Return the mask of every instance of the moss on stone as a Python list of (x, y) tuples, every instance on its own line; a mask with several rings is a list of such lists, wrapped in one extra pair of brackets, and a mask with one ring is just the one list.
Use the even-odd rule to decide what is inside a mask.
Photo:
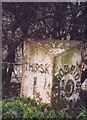
[(71, 61), (74, 54), (80, 50), (81, 46), (82, 45), (78, 45), (68, 50), (63, 53), (62, 52), (61, 59), (62, 64), (71, 64), (72, 61)]

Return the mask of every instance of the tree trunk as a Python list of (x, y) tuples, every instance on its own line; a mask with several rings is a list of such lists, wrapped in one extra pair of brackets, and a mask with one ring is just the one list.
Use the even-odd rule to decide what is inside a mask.
[[(14, 65), (12, 63), (14, 63), (15, 62), (15, 49), (11, 49), (11, 46), (12, 46), (11, 44), (8, 46), (8, 51), (10, 51), (10, 49), (11, 49), (10, 55), (9, 52), (8, 53), (7, 55), (8, 57), (7, 56), (5, 60), (6, 63), (5, 64), (2, 72), (2, 83), (3, 83), (3, 85), (8, 86), (10, 85), (11, 75), (12, 75), (12, 71), (13, 71)], [(9, 55), (8, 54), (9, 54)]]

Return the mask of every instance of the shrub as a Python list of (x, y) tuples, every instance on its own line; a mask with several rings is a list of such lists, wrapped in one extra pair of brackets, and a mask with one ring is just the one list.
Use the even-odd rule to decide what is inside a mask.
[(62, 118), (60, 119), (65, 118), (72, 118), (71, 114), (70, 114), (68, 109), (63, 109), (58, 112), (59, 118)]
[[(37, 105), (35, 99), (30, 100), (32, 99), (29, 98), (21, 97), (22, 98), (18, 97), (13, 97), (13, 98), (1, 101), (0, 102), (0, 107), (2, 103), (2, 115), (3, 119), (6, 118), (14, 119), (17, 118), (22, 118), (20, 119), (28, 118), (30, 120), (34, 119), (37, 120), (60, 120), (68, 118), (71, 118), (69, 119), (73, 118), (69, 110), (67, 109), (63, 109), (59, 111), (53, 110), (49, 105), (45, 103), (39, 103), (41, 104)], [(84, 108), (80, 108), (82, 109), (77, 110), (76, 119), (79, 120), (86, 120), (87, 118), (87, 110)]]
[(48, 113), (46, 118), (52, 120), (58, 120), (59, 118), (58, 112), (53, 110), (50, 110)]
[(50, 105), (46, 103), (43, 103), (43, 102), (39, 104), (38, 107), (41, 111), (45, 112), (46, 108), (47, 110), (48, 111), (52, 109)]
[(10, 99), (4, 101), (2, 105), (2, 114), (3, 118), (19, 118), (23, 116), (23, 114), (27, 107), (27, 104), (24, 102), (19, 99), (21, 98), (16, 98), (14, 97)]
[(21, 97), (22, 98), (18, 97), (14, 97), (10, 99), (8, 99), (3, 101), (2, 106), (2, 117), (5, 118), (39, 118), (40, 119), (44, 117), (44, 112), (41, 111), (41, 109), (45, 108), (45, 104), (41, 104), (37, 106), (35, 99), (30, 100), (32, 99), (29, 98)]
[(77, 119), (78, 120), (87, 120), (87, 110), (83, 107), (84, 108), (79, 108), (77, 114), (78, 112)]
[(44, 113), (40, 111), (37, 107), (32, 107), (28, 108), (25, 112), (24, 111), (23, 118), (32, 118), (32, 119), (36, 118), (40, 119), (44, 117)]

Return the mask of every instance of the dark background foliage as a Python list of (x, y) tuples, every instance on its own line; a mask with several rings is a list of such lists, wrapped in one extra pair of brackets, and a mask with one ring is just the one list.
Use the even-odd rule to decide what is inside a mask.
[[(22, 42), (27, 38), (31, 38), (47, 39), (54, 39), (63, 40), (61, 39), (68, 40), (76, 40), (85, 42), (87, 38), (86, 33), (87, 30), (86, 25), (87, 16), (86, 13), (87, 6), (85, 2), (57, 2), (59, 3), (55, 2), (51, 3), (52, 2), (47, 3), (39, 2), (41, 3), (33, 2), (23, 2), (25, 3), (19, 2), (21, 3), (15, 2), (7, 2), (2, 4), (2, 38), (3, 57), (2, 55), (3, 62), (12, 63), (16, 63), (16, 61), (17, 47), (22, 48), (23, 46)], [(14, 65), (12, 64), (1, 64), (3, 65), (2, 74), (2, 78), (3, 86), (9, 87), (10, 85), (12, 73), (14, 69)]]

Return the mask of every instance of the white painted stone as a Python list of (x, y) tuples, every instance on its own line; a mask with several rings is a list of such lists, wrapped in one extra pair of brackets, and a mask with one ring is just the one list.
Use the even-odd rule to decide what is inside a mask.
[[(77, 70), (80, 75), (82, 73), (78, 67), (81, 63), (81, 43), (77, 41), (68, 41), (68, 42), (63, 40), (57, 41), (59, 40), (44, 40), (42, 41), (38, 40), (34, 41), (32, 40), (28, 40), (24, 42), (24, 57), (23, 71), (22, 80), (21, 91), (21, 95), (24, 95), (31, 98), (35, 97), (36, 100), (40, 102), (45, 102), (51, 104), (52, 100), (52, 93), (55, 91), (52, 91), (54, 83), (55, 83), (54, 77), (58, 74), (60, 69), (63, 69), (64, 72), (64, 65), (68, 65), (69, 69), (70, 69), (72, 65), (75, 66), (75, 70)], [(72, 99), (72, 100), (75, 99), (76, 101), (79, 96), (79, 92), (76, 93), (76, 82), (74, 77), (75, 77), (74, 73), (73, 72), (71, 76), (70, 72), (69, 74), (63, 76), (61, 79), (62, 80), (64, 79), (64, 90), (62, 90), (60, 89), (60, 93), (56, 92), (54, 96), (54, 102), (59, 100), (56, 100), (56, 96), (58, 96), (58, 94), (62, 94), (62, 92), (65, 96), (65, 98), (68, 101)], [(68, 98), (66, 95), (66, 91), (67, 87), (66, 87), (68, 79), (69, 80), (73, 81), (74, 87), (71, 85), (70, 85), (70, 89), (68, 92), (72, 93)], [(63, 84), (61, 80), (60, 83), (56, 83), (60, 85), (60, 87), (61, 89), (62, 84)], [(81, 75), (80, 77), (76, 80), (80, 82)], [(58, 85), (57, 87), (56, 85), (56, 89), (59, 89)], [(75, 46), (75, 50), (73, 52), (73, 50)], [(68, 53), (73, 55), (71, 55), (69, 56)], [(78, 61), (78, 65), (76, 64)], [(79, 48), (77, 47), (80, 46)], [(70, 84), (72, 83), (68, 83)], [(72, 90), (73, 88), (73, 92)]]

